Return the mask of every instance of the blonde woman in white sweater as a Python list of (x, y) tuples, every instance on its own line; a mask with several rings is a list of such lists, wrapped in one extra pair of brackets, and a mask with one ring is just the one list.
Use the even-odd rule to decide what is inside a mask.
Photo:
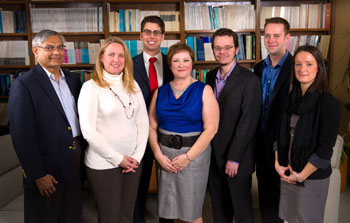
[(81, 90), (78, 102), (78, 107), (81, 129), (84, 137), (89, 144), (84, 159), (87, 171), (87, 176), (96, 200), (100, 223), (132, 222), (134, 207), (141, 170), (139, 166), (145, 150), (148, 136), (149, 123), (145, 104), (141, 90), (133, 78), (131, 57), (126, 46), (122, 40), (116, 37), (112, 37), (105, 40), (99, 51), (92, 80), (85, 82)]

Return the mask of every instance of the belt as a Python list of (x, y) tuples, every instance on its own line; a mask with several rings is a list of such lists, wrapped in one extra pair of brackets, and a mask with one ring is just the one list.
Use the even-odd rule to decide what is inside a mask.
[(80, 140), (82, 139), (82, 136), (77, 136), (73, 138), (72, 147), (72, 149), (76, 149), (81, 148), (81, 144)]
[(191, 147), (196, 141), (199, 137), (199, 135), (195, 136), (190, 136), (184, 137), (180, 135), (167, 135), (160, 132), (158, 132), (158, 140), (161, 144), (170, 148), (179, 149), (180, 149), (183, 147)]

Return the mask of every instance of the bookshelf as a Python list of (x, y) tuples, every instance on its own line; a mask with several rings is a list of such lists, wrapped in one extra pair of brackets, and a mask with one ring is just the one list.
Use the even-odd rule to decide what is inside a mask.
[[(334, 4), (335, 0), (288, 0), (284, 1), (272, 0), (236, 0), (232, 1), (224, 0), (213, 0), (209, 1), (197, 0), (80, 0), (82, 1), (68, 0), (53, 1), (47, 0), (26, 0), (22, 1), (10, 0), (4, 0), (0, 2), (0, 7), (2, 11), (22, 11), (25, 15), (25, 20), (26, 32), (18, 33), (0, 33), (0, 41), (28, 41), (28, 46), (29, 64), (15, 65), (0, 65), (0, 73), (8, 73), (20, 70), (27, 70), (31, 68), (35, 65), (35, 58), (31, 51), (31, 42), (33, 37), (42, 27), (50, 29), (54, 29), (63, 34), (67, 42), (82, 42), (97, 43), (111, 35), (120, 37), (125, 40), (133, 41), (139, 40), (140, 32), (131, 28), (126, 31), (116, 31), (116, 26), (111, 28), (111, 12), (119, 12), (122, 10), (129, 10), (131, 16), (134, 10), (143, 11), (155, 11), (159, 13), (170, 11), (178, 12), (175, 17), (178, 18), (177, 31), (165, 31), (165, 40), (179, 40), (186, 43), (186, 37), (190, 36), (198, 38), (209, 37), (213, 34), (216, 28), (203, 28), (199, 30), (195, 28), (188, 28), (191, 21), (198, 21), (197, 17), (189, 17), (189, 9), (192, 14), (201, 7), (205, 11), (207, 6), (211, 6), (219, 13), (223, 13), (223, 17), (221, 23), (221, 27), (227, 27), (231, 28), (240, 35), (252, 35), (255, 39), (255, 45), (252, 46), (253, 58), (249, 59), (238, 60), (239, 63), (248, 68), (253, 68), (255, 64), (262, 59), (261, 54), (264, 47), (262, 42), (260, 41), (264, 31), (260, 24), (265, 23), (261, 17), (268, 7), (275, 7), (274, 11), (282, 11), (289, 7), (296, 7), (301, 5), (327, 3)], [(332, 26), (325, 28), (308, 28), (292, 27), (291, 32), (291, 36), (314, 35), (332, 35)], [(61, 67), (72, 70), (93, 69), (94, 65), (87, 63), (78, 63), (76, 64), (65, 64)], [(194, 66), (195, 69), (211, 69), (217, 66), (216, 61), (195, 61)], [(243, 11), (248, 11), (252, 10), (247, 18), (232, 18), (242, 22), (228, 22), (223, 18), (230, 18), (235, 14), (241, 15)], [(89, 24), (96, 23), (93, 27), (86, 28), (85, 20), (89, 21)], [(249, 25), (243, 26), (239, 23), (245, 23), (249, 20)], [(231, 9), (238, 6), (247, 8), (239, 9)], [(330, 60), (328, 55), (326, 59), (328, 67)], [(71, 10), (75, 12), (72, 14), (67, 13)], [(240, 11), (232, 11), (228, 12), (228, 10), (242, 10)], [(332, 40), (330, 46), (330, 52), (332, 49)], [(81, 15), (76, 12), (79, 8)], [(94, 14), (89, 14), (92, 10)], [(335, 13), (331, 13), (332, 18)], [(95, 16), (95, 20), (90, 19)], [(63, 11), (61, 15), (60, 8)]]

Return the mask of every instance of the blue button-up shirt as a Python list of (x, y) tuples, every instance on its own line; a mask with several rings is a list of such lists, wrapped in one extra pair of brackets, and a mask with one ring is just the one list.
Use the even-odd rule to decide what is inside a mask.
[(282, 67), (285, 61), (288, 56), (289, 52), (287, 51), (283, 57), (278, 63), (276, 66), (272, 66), (271, 61), (269, 56), (263, 61), (264, 69), (263, 68), (262, 79), (262, 107), (263, 105), (262, 112), (262, 129), (265, 130), (266, 128), (266, 111), (267, 111), (270, 100), (270, 98), (274, 88), (276, 82)]
[(77, 108), (74, 97), (71, 92), (66, 81), (65, 75), (64, 74), (60, 68), (60, 72), (61, 74), (60, 77), (59, 82), (55, 81), (54, 75), (44, 68), (43, 68), (47, 74), (51, 82), (51, 83), (55, 90), (60, 101), (71, 128), (73, 137), (75, 137), (81, 135), (81, 132), (78, 119), (77, 112)]

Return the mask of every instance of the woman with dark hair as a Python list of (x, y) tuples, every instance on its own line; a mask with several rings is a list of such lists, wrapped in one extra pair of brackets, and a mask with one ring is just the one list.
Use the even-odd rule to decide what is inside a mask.
[(281, 178), (281, 189), (279, 213), (279, 217), (291, 223), (296, 222), (312, 222), (314, 223), (323, 222), (324, 212), (328, 192), (329, 178), (332, 170), (330, 164), (331, 159), (340, 121), (340, 117), (339, 104), (329, 91), (327, 83), (327, 76), (324, 61), (322, 55), (318, 49), (312, 46), (301, 46), (296, 50), (290, 92), (288, 102), (281, 121), (281, 125), (275, 153), (275, 168)]

